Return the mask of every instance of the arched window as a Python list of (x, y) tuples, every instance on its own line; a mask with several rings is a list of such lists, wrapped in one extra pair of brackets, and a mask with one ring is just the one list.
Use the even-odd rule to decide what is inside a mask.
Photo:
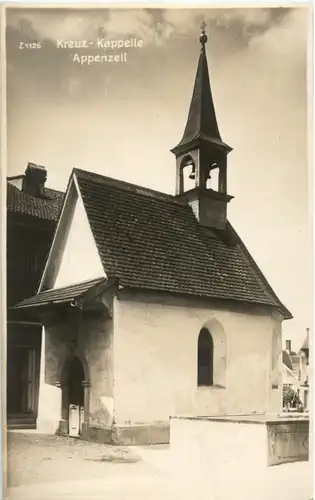
[(204, 327), (200, 332), (198, 340), (198, 386), (213, 386), (213, 340), (211, 335), (209, 331)]

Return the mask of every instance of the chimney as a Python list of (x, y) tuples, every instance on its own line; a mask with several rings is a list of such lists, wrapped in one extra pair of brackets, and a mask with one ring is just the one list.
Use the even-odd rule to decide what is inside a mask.
[(285, 342), (286, 350), (290, 355), (291, 352), (291, 340), (286, 340)]
[(40, 197), (44, 196), (44, 188), (47, 177), (47, 171), (43, 166), (32, 163), (28, 163), (23, 179), (22, 190), (23, 191), (28, 194), (36, 197)]

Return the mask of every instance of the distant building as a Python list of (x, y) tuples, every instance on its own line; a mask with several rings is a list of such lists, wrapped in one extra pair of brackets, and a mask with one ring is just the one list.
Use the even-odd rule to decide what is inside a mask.
[(310, 387), (309, 389), (310, 380), (309, 363), (310, 365), (309, 354), (309, 329), (307, 329), (307, 334), (303, 344), (300, 350), (303, 355), (304, 353), (304, 361), (301, 366), (303, 367), (301, 372), (302, 376), (300, 390), (300, 394), (303, 398), (303, 403), (306, 410), (309, 410), (309, 401)]
[(45, 263), (52, 241), (63, 198), (63, 193), (45, 187), (47, 172), (43, 167), (29, 163), (24, 174), (7, 178), (7, 303), (8, 307), (7, 326), (7, 414), (9, 427), (35, 427), (37, 415), (41, 337), (41, 324), (37, 321), (25, 316), (23, 311), (12, 310), (11, 306), (32, 294), (36, 293)]
[(297, 392), (298, 391), (300, 386), (300, 382), (297, 375), (295, 374), (293, 370), (293, 366), (291, 361), (290, 356), (287, 351), (283, 351), (282, 357), (283, 361), (283, 383), (284, 387), (287, 386), (291, 388)]
[(308, 328), (305, 340), (298, 353), (292, 351), (290, 340), (286, 340), (286, 349), (282, 352), (283, 368), (283, 387), (290, 387), (297, 392), (303, 406), (304, 410), (308, 410), (309, 400), (309, 330)]

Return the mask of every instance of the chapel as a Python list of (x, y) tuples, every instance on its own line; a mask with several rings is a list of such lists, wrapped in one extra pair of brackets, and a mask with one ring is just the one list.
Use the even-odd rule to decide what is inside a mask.
[(204, 416), (278, 413), (282, 406), (282, 321), (293, 317), (273, 290), (227, 218), (227, 208), (233, 197), (228, 192), (228, 156), (232, 149), (222, 139), (218, 126), (210, 83), (206, 51), (207, 36), (203, 28), (200, 37), (200, 53), (187, 121), (181, 141), (171, 150), (175, 157), (176, 193), (170, 195), (80, 169), (72, 170), (57, 226), (37, 293), (14, 306), (43, 325), (42, 332), (37, 427), (46, 432), (76, 435), (105, 442), (132, 444), (165, 443), (169, 441), (169, 419), (173, 416)]

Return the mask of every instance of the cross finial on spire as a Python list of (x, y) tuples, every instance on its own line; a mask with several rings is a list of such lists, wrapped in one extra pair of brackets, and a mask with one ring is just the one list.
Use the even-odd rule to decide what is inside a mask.
[(200, 42), (202, 46), (203, 49), (204, 47), (207, 42), (208, 38), (205, 32), (205, 29), (207, 25), (205, 21), (204, 20), (201, 24), (201, 29)]

